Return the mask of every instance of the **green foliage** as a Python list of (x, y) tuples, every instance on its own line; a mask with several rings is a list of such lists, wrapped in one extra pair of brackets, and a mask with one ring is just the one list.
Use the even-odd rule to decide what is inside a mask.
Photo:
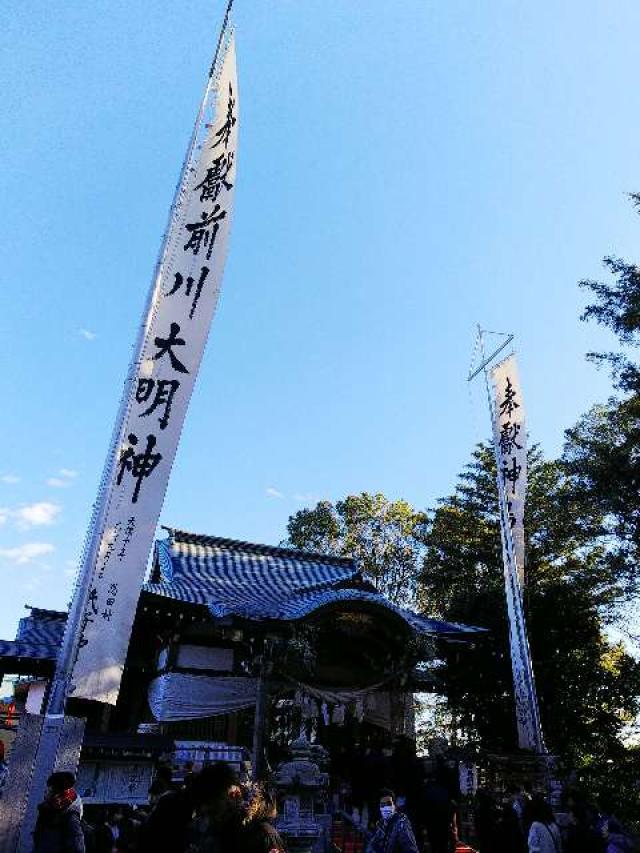
[[(587, 307), (582, 316), (582, 320), (593, 320), (611, 330), (617, 337), (621, 345), (633, 348), (640, 346), (640, 268), (619, 258), (607, 257), (602, 262), (614, 280), (611, 284), (587, 280), (580, 281), (580, 286), (591, 291), (597, 300)], [(626, 392), (640, 392), (640, 368), (625, 354), (618, 352), (612, 353), (589, 353), (587, 357), (599, 364), (608, 363), (612, 370), (617, 387)]]
[[(429, 615), (489, 628), (490, 634), (472, 647), (445, 645), (441, 651), (446, 663), (442, 687), (458, 729), (488, 749), (512, 750), (516, 743), (512, 682), (493, 451), (488, 445), (480, 445), (460, 477), (454, 493), (429, 514), (416, 512), (404, 501), (391, 502), (383, 496), (364, 494), (302, 510), (289, 519), (286, 545), (336, 555), (352, 555), (366, 576), (395, 601), (406, 602), (410, 591), (416, 605)], [(610, 643), (604, 633), (604, 619), (620, 596), (620, 587), (605, 544), (592, 532), (601, 524), (597, 509), (588, 517), (560, 463), (544, 460), (537, 447), (529, 451), (529, 487), (525, 524), (527, 531), (527, 582), (525, 600), (544, 730), (551, 749), (573, 764), (617, 747), (622, 729), (635, 715), (640, 684), (640, 668), (621, 648)]]
[(404, 500), (390, 501), (381, 494), (363, 494), (350, 496), (333, 504), (327, 501), (319, 502), (314, 509), (303, 509), (290, 518), (287, 527), (288, 536), (283, 545), (338, 556), (349, 556), (355, 558), (358, 567), (373, 584), (392, 601), (402, 604), (412, 600), (421, 552), (420, 532), (426, 518), (425, 514), (417, 512)]
[[(629, 818), (640, 812), (640, 747), (624, 745), (624, 733), (640, 712), (640, 663), (607, 637), (606, 628), (619, 617), (620, 605), (637, 597), (640, 584), (640, 366), (631, 356), (640, 345), (640, 267), (610, 256), (603, 261), (610, 278), (608, 282), (581, 281), (594, 299), (582, 316), (609, 328), (618, 338), (620, 351), (587, 354), (594, 363), (610, 367), (618, 396), (587, 411), (567, 433), (562, 458), (548, 462), (535, 446), (528, 454), (529, 474), (525, 526), (527, 536), (525, 608), (544, 733), (549, 747), (605, 807)], [(464, 736), (491, 750), (513, 750), (517, 742), (493, 451), (487, 444), (478, 446), (452, 492), (429, 513), (416, 512), (405, 502), (366, 493), (300, 511), (289, 520), (287, 545), (332, 554), (354, 556), (365, 575), (395, 602), (412, 602), (429, 615), (489, 628), (488, 636), (471, 647), (444, 645), (441, 655), (447, 664), (441, 682), (449, 716)], [(640, 193), (630, 198), (640, 209)]]
[(595, 406), (581, 418), (573, 428), (567, 430), (562, 462), (575, 496), (576, 508), (585, 524), (593, 523), (594, 511), (597, 511), (597, 525), (592, 533), (607, 542), (607, 557), (611, 572), (619, 578), (621, 597), (628, 598), (637, 595), (639, 582), (638, 563), (640, 556), (640, 394), (633, 394), (623, 400), (610, 400), (607, 404)]
[(640, 776), (640, 745), (626, 747), (619, 745), (606, 756), (583, 755), (575, 770), (578, 787), (586, 792), (590, 798), (598, 804), (605, 813), (614, 814), (631, 830), (638, 834), (640, 830), (640, 787), (638, 783)]
[[(640, 268), (621, 259), (604, 258), (604, 264), (613, 279), (606, 283), (584, 281), (580, 284), (595, 296), (595, 301), (586, 308), (582, 319), (595, 321), (611, 330), (618, 338), (621, 348), (618, 352), (590, 353), (589, 358), (600, 364), (608, 364), (613, 372), (614, 385), (623, 394), (589, 410), (566, 435), (563, 464), (585, 518), (596, 506), (601, 520), (600, 529), (592, 532), (609, 538), (608, 555), (612, 572), (617, 572), (627, 597), (637, 595), (640, 582), (638, 567), (640, 556), (640, 365), (632, 360), (629, 353), (640, 346)], [(636, 206), (640, 208), (640, 194), (630, 196)]]
[[(574, 517), (571, 487), (558, 463), (545, 461), (536, 447), (529, 454), (529, 489), (525, 526), (528, 532), (525, 604), (543, 727), (550, 749), (574, 764), (582, 755), (601, 755), (617, 744), (624, 725), (636, 714), (640, 680), (640, 668), (621, 648), (610, 645), (603, 632), (602, 613), (619, 594), (601, 543), (590, 541), (589, 526)], [(445, 683), (449, 707), (460, 729), (488, 749), (511, 750), (516, 744), (507, 622), (504, 594), (493, 452), (487, 445), (477, 447), (471, 463), (460, 476), (454, 494), (438, 503), (425, 534), (426, 553), (419, 583), (419, 601), (427, 613), (489, 628), (490, 636), (470, 649), (444, 648), (447, 669)]]
[[(640, 366), (631, 353), (640, 346), (640, 268), (618, 258), (606, 257), (603, 263), (610, 276), (607, 282), (584, 281), (580, 283), (596, 300), (585, 309), (582, 320), (593, 320), (609, 329), (618, 339), (621, 348), (615, 352), (587, 354), (597, 366), (607, 365), (611, 369), (614, 386), (621, 396), (590, 408), (568, 432), (560, 466), (572, 496), (573, 518), (584, 533), (591, 548), (599, 547), (600, 587), (594, 590), (605, 597), (598, 608), (597, 615), (617, 619), (633, 611), (640, 585), (638, 566), (640, 554)], [(637, 721), (640, 681), (637, 663), (620, 647), (605, 643), (597, 623), (591, 630), (600, 634), (600, 655), (597, 680), (586, 693), (573, 696), (571, 701), (583, 701), (581, 720), (583, 731), (578, 748), (571, 754), (572, 763), (582, 784), (605, 808), (630, 821), (637, 821), (640, 813), (640, 751), (638, 747), (625, 745), (620, 737), (622, 726)], [(582, 662), (585, 669), (577, 685), (585, 685), (592, 665), (587, 654)], [(640, 208), (640, 193), (630, 196), (636, 208)], [(575, 657), (583, 656), (583, 648), (577, 648)]]

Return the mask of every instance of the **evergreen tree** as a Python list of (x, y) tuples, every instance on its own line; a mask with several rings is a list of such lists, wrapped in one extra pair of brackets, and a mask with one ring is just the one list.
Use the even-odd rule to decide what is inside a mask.
[[(622, 729), (635, 716), (640, 685), (640, 667), (621, 647), (609, 642), (604, 632), (603, 615), (620, 594), (602, 543), (590, 540), (589, 527), (576, 518), (571, 486), (558, 463), (545, 461), (536, 447), (529, 454), (529, 485), (525, 523), (527, 534), (525, 606), (543, 728), (550, 749), (575, 767), (619, 748)], [(445, 685), (449, 708), (459, 728), (487, 749), (512, 750), (516, 744), (514, 709), (493, 452), (488, 445), (480, 445), (460, 478), (454, 494), (440, 501), (425, 532), (426, 551), (419, 586), (419, 602), (428, 614), (489, 628), (489, 636), (471, 649), (442, 648), (446, 664)]]
[[(612, 398), (605, 404), (595, 406), (583, 416), (573, 428), (567, 431), (563, 459), (565, 471), (570, 478), (583, 521), (589, 523), (593, 517), (593, 511), (596, 507), (601, 525), (591, 533), (608, 538), (608, 558), (612, 571), (617, 573), (629, 598), (637, 595), (640, 582), (639, 564), (640, 560), (640, 365), (630, 357), (640, 345), (640, 268), (617, 258), (604, 258), (604, 264), (611, 277), (607, 283), (585, 280), (580, 284), (594, 296), (596, 300), (585, 309), (582, 319), (595, 321), (611, 330), (618, 338), (620, 349), (615, 352), (588, 354), (588, 358), (597, 364), (610, 366), (618, 396)], [(640, 194), (631, 196), (636, 206), (640, 207)]]

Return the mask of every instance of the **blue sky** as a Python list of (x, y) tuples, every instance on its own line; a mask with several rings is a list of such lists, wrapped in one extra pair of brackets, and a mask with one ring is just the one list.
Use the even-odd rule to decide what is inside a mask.
[[(624, 194), (639, 188), (640, 93), (635, 83), (640, 7), (637, 2), (451, 2), (357, 3), (352, 0), (236, 0), (241, 110), (240, 148), (234, 228), (222, 296), (180, 445), (161, 521), (201, 532), (277, 544), (291, 512), (317, 500), (369, 489), (426, 507), (451, 489), (475, 442), (489, 433), (482, 389), (465, 384), (476, 324), (516, 333), (532, 436), (551, 455), (560, 449), (564, 430), (592, 403), (609, 395), (609, 380), (584, 361), (584, 351), (612, 343), (604, 333), (577, 320), (585, 301), (577, 279), (600, 275), (600, 257), (611, 252), (637, 260), (639, 225)], [(15, 5), (0, 31), (2, 204), (0, 315), (3, 349), (0, 481), (0, 637), (12, 636), (25, 603), (62, 608), (67, 600), (172, 193), (217, 36), (222, 0), (133, 4), (119, 0), (52, 0)]]

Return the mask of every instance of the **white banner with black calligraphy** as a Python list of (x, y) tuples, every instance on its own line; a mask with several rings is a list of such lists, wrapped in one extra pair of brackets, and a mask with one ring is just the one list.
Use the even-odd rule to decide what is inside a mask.
[(525, 556), (524, 517), (527, 483), (527, 442), (525, 412), (517, 366), (514, 356), (510, 356), (491, 370), (491, 376), (494, 388), (494, 438), (496, 445), (496, 457), (499, 462), (498, 473), (506, 501), (505, 506), (507, 518), (510, 530), (520, 586), (524, 587)]
[(526, 423), (520, 383), (515, 358), (511, 356), (493, 368), (491, 374), (494, 391), (493, 427), (500, 511), (500, 522), (503, 552), (505, 586), (508, 618), (518, 740), (520, 747), (540, 754), (545, 752), (532, 664), (523, 607), (522, 588), (524, 576), (524, 517), (527, 477), (526, 450)]
[(180, 189), (144, 328), (139, 354), (125, 386), (125, 409), (99, 500), (106, 502), (99, 529), (91, 531), (99, 546), (81, 628), (79, 648), (71, 680), (71, 695), (108, 703), (116, 702), (141, 585), (169, 477), (218, 297), (225, 262), (233, 206), (238, 130), (238, 98), (235, 47), (232, 36), (214, 77), (212, 118), (202, 118), (202, 136)]

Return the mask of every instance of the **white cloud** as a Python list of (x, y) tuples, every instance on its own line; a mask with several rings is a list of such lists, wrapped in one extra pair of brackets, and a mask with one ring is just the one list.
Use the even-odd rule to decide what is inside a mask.
[(13, 474), (7, 474), (0, 476), (0, 482), (5, 483), (3, 484), (11, 485), (15, 484), (19, 482), (21, 478)]
[(55, 488), (65, 488), (70, 486), (73, 479), (77, 478), (77, 471), (66, 468), (61, 468), (58, 472), (58, 476), (51, 477), (46, 480), (46, 485)]
[(98, 336), (93, 332), (84, 328), (79, 329), (79, 334), (87, 340), (92, 342)]
[(0, 525), (4, 525), (12, 513), (8, 508), (4, 507), (0, 507)]
[(54, 545), (47, 543), (28, 543), (12, 548), (0, 548), (0, 558), (4, 558), (17, 564), (26, 564), (33, 561), (37, 558), (54, 552)]
[(48, 525), (52, 525), (62, 510), (60, 505), (44, 501), (22, 506), (11, 511), (10, 515), (15, 519), (20, 528), (25, 529), (36, 526)]
[(283, 493), (272, 487), (268, 487), (265, 491), (266, 495), (270, 497), (280, 499), (284, 498)]

